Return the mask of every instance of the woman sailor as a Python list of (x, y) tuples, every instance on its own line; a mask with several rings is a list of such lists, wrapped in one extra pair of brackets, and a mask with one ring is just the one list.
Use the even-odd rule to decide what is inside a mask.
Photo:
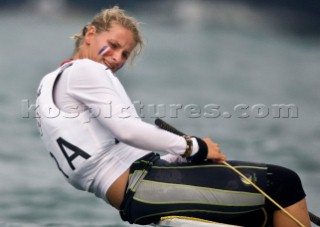
[[(67, 181), (76, 188), (93, 193), (120, 211), (122, 219), (131, 223), (146, 224), (157, 222), (161, 216), (180, 215), (201, 218), (246, 226), (260, 226), (266, 223), (276, 226), (296, 226), (294, 222), (236, 174), (222, 163), (227, 158), (221, 152), (219, 146), (209, 138), (185, 137), (179, 136), (142, 121), (138, 116), (123, 86), (114, 74), (130, 59), (135, 58), (140, 52), (143, 45), (138, 22), (116, 6), (102, 11), (96, 15), (92, 21), (83, 28), (80, 34), (74, 36), (76, 43), (72, 59), (65, 62), (54, 71), (45, 76), (39, 85), (37, 101), (37, 113), (42, 139), (50, 155)], [(299, 177), (292, 171), (282, 167), (264, 164), (234, 161), (230, 163), (252, 178), (257, 185), (263, 189), (301, 222), (306, 226), (310, 225), (305, 196)], [(154, 150), (167, 152), (169, 154), (161, 157)], [(51, 118), (49, 112), (59, 112), (57, 116)]]

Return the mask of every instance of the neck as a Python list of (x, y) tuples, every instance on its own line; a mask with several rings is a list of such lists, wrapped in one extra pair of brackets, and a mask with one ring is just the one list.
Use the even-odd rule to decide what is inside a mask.
[(74, 60), (75, 60), (83, 58), (83, 56), (82, 58), (79, 52), (78, 52), (76, 53), (72, 56), (73, 61)]
[(72, 59), (76, 60), (79, 59), (87, 58), (88, 56), (88, 51), (86, 46), (81, 46), (77, 52), (76, 51), (72, 57)]

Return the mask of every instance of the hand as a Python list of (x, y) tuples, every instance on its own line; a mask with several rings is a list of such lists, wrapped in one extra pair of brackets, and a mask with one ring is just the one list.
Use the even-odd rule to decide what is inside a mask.
[(221, 152), (219, 145), (215, 143), (209, 138), (203, 138), (203, 141), (207, 144), (208, 150), (208, 152), (207, 159), (211, 160), (215, 162), (220, 163), (224, 162), (226, 160), (226, 156), (223, 154)]

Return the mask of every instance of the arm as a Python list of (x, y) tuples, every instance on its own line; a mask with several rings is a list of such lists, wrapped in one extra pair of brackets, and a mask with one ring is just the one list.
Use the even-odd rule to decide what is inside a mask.
[(87, 61), (77, 62), (72, 68), (69, 76), (67, 92), (71, 97), (93, 111), (98, 121), (119, 140), (129, 145), (148, 150), (159, 150), (168, 152), (175, 155), (182, 155), (186, 149), (186, 142), (182, 137), (178, 136), (141, 121), (136, 115), (135, 111), (126, 107), (131, 104), (121, 84), (115, 79), (110, 71), (106, 71), (103, 66), (92, 61), (86, 60)]

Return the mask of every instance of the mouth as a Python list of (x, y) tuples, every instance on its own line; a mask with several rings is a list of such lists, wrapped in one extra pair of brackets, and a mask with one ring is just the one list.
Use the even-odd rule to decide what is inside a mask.
[(112, 67), (110, 63), (108, 61), (104, 60), (103, 61), (104, 65), (108, 66), (106, 67), (108, 68), (112, 71), (114, 71), (114, 67)]

